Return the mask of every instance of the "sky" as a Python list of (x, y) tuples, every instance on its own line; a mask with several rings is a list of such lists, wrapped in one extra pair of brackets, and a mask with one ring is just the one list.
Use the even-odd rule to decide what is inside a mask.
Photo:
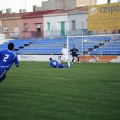
[[(106, 4), (107, 2), (107, 0), (97, 0), (97, 4)], [(117, 2), (119, 0), (111, 0), (111, 3)]]
[[(12, 8), (12, 12), (18, 13), (19, 11), (19, 9), (26, 9), (27, 12), (32, 12), (33, 10), (33, 5), (41, 6), (42, 4), (41, 5), (42, 1), (49, 1), (47, 0), (0, 0), (0, 10), (3, 10), (3, 13), (5, 13), (7, 8)], [(98, 0), (97, 4), (103, 4), (107, 3), (107, 0)], [(111, 0), (111, 2), (116, 2), (119, 0)]]
[(46, 0), (0, 0), (0, 10), (3, 10), (4, 14), (6, 12), (6, 8), (12, 8), (12, 12), (18, 13), (19, 11), (19, 9), (25, 9), (25, 7), (27, 12), (32, 12), (33, 10), (33, 5), (41, 6), (42, 1), (48, 1)]

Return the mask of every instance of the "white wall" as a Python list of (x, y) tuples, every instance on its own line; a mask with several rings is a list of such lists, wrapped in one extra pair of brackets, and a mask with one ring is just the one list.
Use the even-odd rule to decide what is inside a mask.
[(19, 62), (20, 61), (49, 61), (49, 59), (50, 57), (56, 60), (58, 60), (58, 55), (18, 55)]
[[(74, 13), (70, 15), (70, 21), (71, 21), (75, 20), (76, 24), (76, 29), (88, 29), (88, 12), (83, 12), (85, 13), (81, 12), (79, 13)], [(70, 29), (72, 29), (72, 26), (70, 26)]]
[[(49, 59), (50, 57), (55, 60), (60, 61), (59, 59), (59, 55), (18, 55), (19, 62), (20, 61), (49, 61)], [(120, 63), (120, 56), (116, 56), (118, 57), (115, 59), (113, 59), (110, 61), (109, 57), (107, 62)], [(72, 56), (69, 58), (71, 58), (70, 61), (72, 60)], [(90, 60), (89, 62), (91, 62)], [(81, 61), (81, 58), (80, 59)], [(89, 57), (89, 59), (90, 59), (90, 58)], [(106, 58), (106, 60), (107, 60), (107, 59)], [(46, 64), (46, 66), (47, 66), (47, 65)]]
[[(53, 14), (49, 15), (51, 14), (47, 15), (44, 15), (44, 36), (48, 35), (49, 30), (48, 32), (47, 29), (47, 22), (50, 22), (50, 30), (57, 31), (57, 30), (60, 31), (61, 29), (61, 22), (65, 22), (65, 31), (70, 31), (68, 30), (72, 29), (72, 21), (75, 20), (76, 25), (76, 29), (88, 29), (88, 20), (87, 22), (88, 18), (88, 12), (85, 11), (84, 13), (77, 13), (73, 12), (75, 13), (71, 13), (67, 14), (69, 13), (58, 14), (52, 15)], [(47, 35), (46, 33), (47, 30)]]
[(0, 34), (0, 44), (4, 44), (2, 43), (6, 42), (5, 35), (6, 34)]
[[(65, 30), (69, 29), (68, 28), (68, 24), (67, 20), (68, 22), (68, 18), (67, 14), (58, 14), (52, 15), (53, 14), (49, 15), (44, 15), (44, 31), (48, 31), (47, 30), (47, 22), (50, 22), (50, 30), (55, 30), (53, 31), (57, 30), (61, 30), (61, 22), (65, 22)], [(44, 36), (46, 36), (46, 33), (44, 32)]]
[(2, 32), (2, 22), (0, 20), (0, 44), (2, 44), (6, 41), (5, 38), (5, 34), (1, 34)]

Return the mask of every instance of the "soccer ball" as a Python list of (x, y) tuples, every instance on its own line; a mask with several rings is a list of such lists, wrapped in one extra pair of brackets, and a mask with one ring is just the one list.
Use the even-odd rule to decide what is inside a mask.
[(83, 40), (83, 43), (86, 44), (87, 42), (87, 40)]

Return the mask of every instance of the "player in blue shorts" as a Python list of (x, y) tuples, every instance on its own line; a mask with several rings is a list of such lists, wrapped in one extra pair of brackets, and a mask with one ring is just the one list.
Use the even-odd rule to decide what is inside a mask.
[(19, 68), (19, 64), (17, 56), (13, 51), (14, 51), (14, 44), (13, 43), (9, 43), (8, 46), (8, 50), (0, 51), (0, 82), (2, 82), (6, 77), (6, 73), (11, 67), (14, 62), (17, 68), (18, 66)]
[(47, 67), (51, 67), (50, 66), (54, 68), (70, 68), (66, 65), (64, 65), (55, 60), (52, 60), (52, 58), (49, 58), (50, 61)]

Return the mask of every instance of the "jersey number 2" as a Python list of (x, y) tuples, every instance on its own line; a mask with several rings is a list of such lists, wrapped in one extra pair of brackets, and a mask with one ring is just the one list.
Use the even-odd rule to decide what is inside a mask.
[(3, 60), (5, 62), (6, 62), (9, 56), (8, 54), (5, 54), (5, 56)]

